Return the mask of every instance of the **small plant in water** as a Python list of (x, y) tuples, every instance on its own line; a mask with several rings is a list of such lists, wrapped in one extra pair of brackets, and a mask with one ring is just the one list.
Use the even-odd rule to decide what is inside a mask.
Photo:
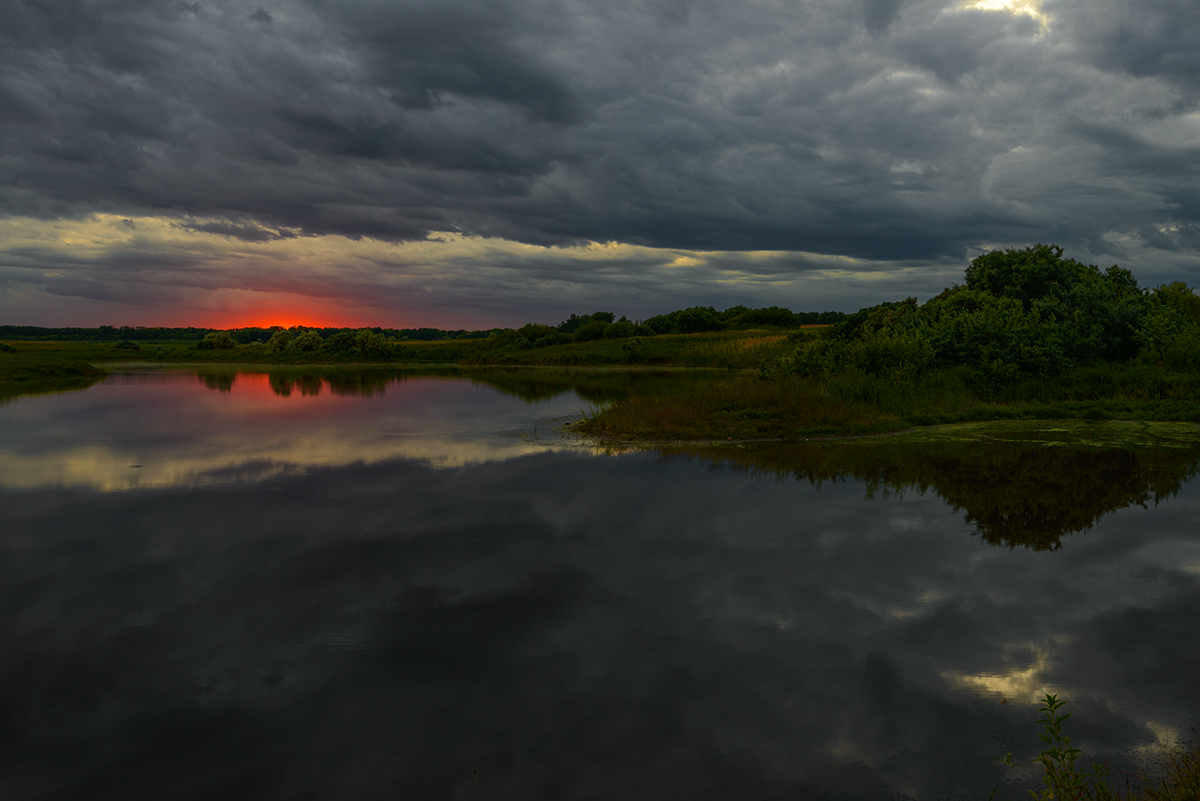
[[(1042, 728), (1039, 738), (1048, 746), (1032, 761), (1043, 765), (1045, 787), (1039, 792), (1030, 789), (1030, 794), (1039, 801), (1118, 801), (1122, 799), (1144, 799), (1148, 801), (1200, 801), (1200, 753), (1194, 750), (1169, 754), (1164, 764), (1166, 774), (1154, 782), (1143, 774), (1134, 776), (1140, 784), (1134, 786), (1127, 775), (1123, 794), (1120, 788), (1111, 786), (1108, 780), (1110, 768), (1105, 765), (1093, 764), (1091, 770), (1081, 771), (1075, 766), (1083, 752), (1071, 745), (1071, 739), (1063, 730), (1063, 724), (1072, 714), (1060, 712), (1067, 703), (1054, 694), (1046, 694), (1038, 711), (1044, 714), (1037, 722)], [(1009, 752), (1001, 761), (1004, 767), (1016, 767)]]
[(1038, 722), (1043, 729), (1038, 737), (1049, 746), (1033, 761), (1042, 763), (1045, 771), (1045, 788), (1040, 795), (1033, 793), (1035, 797), (1049, 801), (1063, 801), (1088, 798), (1103, 798), (1116, 797), (1109, 789), (1107, 781), (1108, 768), (1098, 764), (1093, 765), (1091, 771), (1081, 772), (1074, 765), (1083, 752), (1071, 746), (1071, 738), (1062, 731), (1062, 725), (1072, 714), (1059, 712), (1066, 703), (1053, 694), (1047, 694), (1043, 699), (1043, 706), (1037, 710), (1045, 714)]

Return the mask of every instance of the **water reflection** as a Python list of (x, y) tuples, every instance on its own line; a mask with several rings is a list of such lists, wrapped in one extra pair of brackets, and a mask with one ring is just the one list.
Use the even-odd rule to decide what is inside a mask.
[[(1075, 739), (1090, 755), (1121, 757), (1184, 733), (1200, 714), (1200, 485), (1182, 478), (1195, 462), (1136, 448), (1097, 449), (1098, 462), (1036, 462), (1024, 444), (980, 455), (951, 443), (935, 447), (915, 467), (871, 443), (851, 458), (817, 446), (803, 471), (780, 450), (761, 449), (742, 462), (665, 459), (642, 453), (599, 458), (582, 449), (533, 446), (531, 425), (581, 402), (573, 392), (530, 403), (479, 383), (411, 376), (367, 397), (303, 392), (297, 379), (283, 398), (267, 376), (238, 375), (227, 392), (206, 390), (194, 373), (117, 378), (83, 393), (21, 401), (0, 413), (0, 629), (0, 794), (5, 798), (542, 798), (988, 798), (1018, 798), (1039, 779), (1030, 769), (1006, 785), (991, 760), (1007, 751), (1024, 760), (1038, 749), (1031, 699), (1048, 690), (1071, 698)], [(1093, 526), (1053, 552), (987, 547), (969, 534), (992, 509), (1015, 521), (1015, 498), (1036, 479), (1057, 481), (1092, 511), (1059, 524)], [(85, 480), (27, 480), (23, 475), (90, 449), (109, 456)], [(125, 477), (171, 463), (225, 478), (132, 484)], [(428, 454), (473, 453), (479, 458), (441, 459), (396, 446), (388, 431), (426, 442)], [(1072, 483), (1075, 471), (1112, 483), (1111, 496)], [(986, 487), (1008, 476), (1012, 493)], [(1029, 508), (1050, 510), (1049, 490)]]
[(203, 486), (272, 478), (322, 467), (376, 462), (399, 457), (424, 459), (441, 466), (505, 459), (549, 449), (586, 448), (585, 444), (559, 431), (561, 423), (576, 419), (588, 403), (571, 391), (530, 402), (516, 402), (481, 382), (410, 372), (359, 370), (247, 372), (230, 370), (134, 371), (115, 375), (85, 392), (26, 398), (0, 408), (0, 486), (31, 489), (44, 486), (71, 486), (116, 491), (168, 486)]
[(612, 369), (575, 370), (556, 368), (528, 368), (518, 369), (435, 367), (400, 368), (388, 367), (285, 367), (248, 370), (244, 367), (215, 367), (198, 368), (196, 374), (205, 388), (229, 392), (240, 374), (248, 377), (266, 375), (271, 389), (279, 397), (288, 397), (294, 392), (307, 396), (316, 396), (325, 388), (338, 395), (371, 397), (411, 379), (442, 378), (466, 379), (476, 384), (491, 387), (507, 395), (532, 402), (548, 400), (566, 394), (573, 394), (592, 403), (601, 403), (640, 393), (645, 394), (682, 383), (711, 380), (719, 372), (700, 370), (678, 371)]
[(853, 443), (754, 444), (743, 448), (698, 449), (697, 453), (714, 465), (763, 472), (818, 484), (852, 477), (865, 484), (867, 498), (879, 493), (934, 492), (965, 517), (985, 543), (1050, 551), (1061, 547), (1062, 536), (1091, 529), (1102, 516), (1133, 505), (1156, 504), (1174, 495), (1200, 471), (1200, 444), (1181, 442), (1168, 446), (1136, 448), (1046, 446), (1035, 442), (933, 442), (917, 444), (891, 444), (884, 438)]

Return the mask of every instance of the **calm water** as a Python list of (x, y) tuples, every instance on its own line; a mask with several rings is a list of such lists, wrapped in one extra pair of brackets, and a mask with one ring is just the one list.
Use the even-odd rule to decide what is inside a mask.
[(990, 762), (1008, 751), (1025, 760), (1037, 751), (1035, 698), (1049, 690), (1070, 698), (1076, 744), (1092, 755), (1134, 761), (1195, 726), (1200, 715), (1200, 495), (1191, 454), (1136, 458), (1118, 451), (1042, 454), (1032, 451), (860, 455), (844, 469), (818, 452), (769, 453), (730, 462), (649, 454), (602, 455), (557, 432), (555, 424), (626, 388), (627, 377), (570, 377), (514, 373), (492, 379), (176, 373), (117, 376), (82, 392), (19, 399), (0, 410), (0, 798), (702, 799), (952, 797), (1020, 797), (1037, 777), (1031, 769), (1003, 773)]

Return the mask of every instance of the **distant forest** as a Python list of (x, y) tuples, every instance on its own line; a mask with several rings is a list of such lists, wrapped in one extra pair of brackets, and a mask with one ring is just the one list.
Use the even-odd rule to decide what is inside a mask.
[[(601, 335), (611, 324), (630, 329), (629, 335), (647, 335), (761, 328), (767, 327), (788, 329), (817, 324), (833, 324), (847, 320), (847, 315), (840, 312), (819, 312), (797, 313), (778, 306), (754, 309), (738, 305), (719, 312), (714, 307), (693, 307), (655, 316), (635, 323), (622, 316), (618, 321), (612, 312), (597, 312), (586, 315), (573, 314), (557, 326), (527, 325), (521, 329), (449, 330), (425, 327), (400, 329), (376, 327), (353, 329), (333, 327), (294, 327), (291, 331), (316, 331), (323, 340), (351, 330), (366, 330), (388, 339), (403, 341), (436, 341), (481, 339), (533, 329), (543, 333), (552, 332), (562, 335), (564, 342), (573, 339), (584, 328), (584, 340), (593, 330)], [(283, 327), (221, 329), (192, 327), (100, 326), (95, 328), (19, 326), (3, 325), (0, 329), (0, 341), (129, 342), (200, 342), (215, 331), (227, 331), (234, 343), (241, 344), (270, 341)]]

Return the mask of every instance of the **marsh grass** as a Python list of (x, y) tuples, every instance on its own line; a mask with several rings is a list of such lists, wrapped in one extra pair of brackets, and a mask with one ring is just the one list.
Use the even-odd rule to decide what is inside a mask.
[[(789, 341), (789, 335), (775, 331), (745, 330), (593, 340), (587, 342), (563, 344), (540, 348), (502, 350), (490, 346), (487, 341), (478, 344), (475, 351), (458, 361), (464, 365), (534, 366), (593, 366), (612, 365), (692, 367), (696, 368), (757, 369), (760, 364), (780, 358), (795, 347), (795, 341)], [(798, 331), (796, 336), (810, 336)]]
[(905, 425), (904, 420), (882, 413), (865, 403), (840, 399), (815, 384), (798, 379), (763, 381), (747, 376), (736, 376), (627, 398), (604, 407), (581, 423), (578, 429), (586, 434), (632, 439), (685, 440), (724, 439), (780, 439), (838, 433), (875, 433), (897, 430)]
[(629, 440), (802, 438), (825, 435), (880, 433), (916, 426), (999, 420), (1134, 420), (1200, 422), (1200, 375), (1140, 364), (1103, 364), (1070, 371), (1052, 381), (1030, 380), (1003, 387), (1003, 391), (980, 391), (965, 368), (943, 368), (906, 381), (889, 380), (852, 369), (818, 379), (784, 375), (739, 375), (649, 396), (631, 397), (605, 408), (584, 423), (580, 430), (593, 435)]

